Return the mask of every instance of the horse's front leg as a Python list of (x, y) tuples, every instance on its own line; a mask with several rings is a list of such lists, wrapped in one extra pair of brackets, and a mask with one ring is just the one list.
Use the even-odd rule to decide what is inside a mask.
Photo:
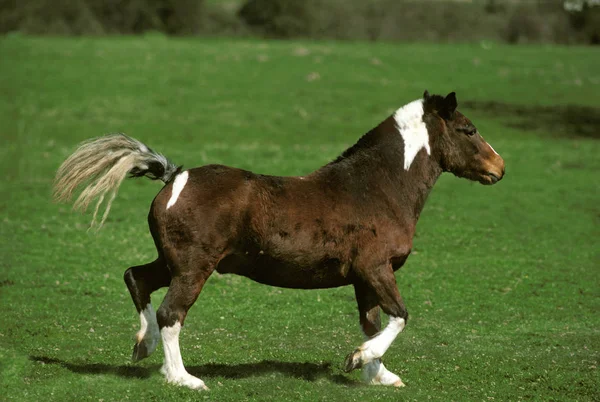
[[(399, 387), (405, 386), (400, 378), (386, 369), (381, 361), (382, 357), (396, 337), (404, 328), (408, 315), (398, 291), (394, 274), (391, 266), (377, 268), (355, 284), (355, 292), (358, 304), (361, 326), (365, 335), (370, 338), (353, 352), (347, 356), (344, 369), (348, 372), (361, 367), (363, 368), (363, 377), (367, 382), (372, 384), (391, 385)], [(385, 329), (380, 331), (379, 307), (391, 317)]]

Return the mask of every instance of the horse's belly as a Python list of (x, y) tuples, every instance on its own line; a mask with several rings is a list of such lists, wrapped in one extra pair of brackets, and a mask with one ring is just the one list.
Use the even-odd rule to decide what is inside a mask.
[(268, 285), (287, 288), (308, 289), (329, 288), (347, 285), (351, 283), (348, 278), (349, 266), (336, 258), (323, 258), (312, 261), (302, 257), (294, 258), (283, 258), (259, 252), (257, 255), (233, 254), (226, 257), (216, 267), (218, 273), (233, 273), (247, 277), (257, 282)]

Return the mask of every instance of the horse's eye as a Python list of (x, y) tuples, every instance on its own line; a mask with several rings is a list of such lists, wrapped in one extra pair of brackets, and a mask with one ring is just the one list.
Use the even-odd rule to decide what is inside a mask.
[(470, 136), (474, 135), (477, 131), (477, 129), (473, 126), (467, 126), (462, 129), (462, 130), (464, 133)]

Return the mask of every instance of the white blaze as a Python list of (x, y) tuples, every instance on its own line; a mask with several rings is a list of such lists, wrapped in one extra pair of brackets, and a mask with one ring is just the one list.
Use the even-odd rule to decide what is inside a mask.
[(166, 208), (168, 209), (174, 205), (187, 182), (188, 178), (188, 171), (184, 171), (175, 178), (172, 189), (172, 193), (171, 197), (168, 202)]
[(411, 164), (418, 153), (423, 147), (430, 156), (431, 153), (427, 129), (423, 119), (424, 112), (422, 99), (412, 102), (398, 109), (394, 114), (394, 119), (398, 130), (404, 141), (404, 169), (409, 170)]

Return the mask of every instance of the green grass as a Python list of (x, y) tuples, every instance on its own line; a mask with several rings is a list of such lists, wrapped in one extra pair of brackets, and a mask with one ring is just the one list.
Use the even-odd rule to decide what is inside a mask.
[[(598, 366), (600, 355), (599, 195), (600, 147), (598, 139), (571, 136), (575, 126), (565, 113), (565, 125), (548, 125), (537, 115), (511, 116), (475, 108), (461, 108), (506, 160), (507, 174), (502, 183), (489, 188), (444, 174), (432, 193), (420, 220), (413, 254), (396, 277), (412, 319), (385, 356), (386, 366), (404, 378), (406, 389), (362, 386), (358, 372), (346, 374), (341, 371), (342, 358), (362, 341), (352, 289), (298, 291), (262, 286), (240, 277), (213, 275), (189, 315), (181, 339), (183, 358), (190, 372), (200, 376), (212, 390), (205, 394), (166, 385), (158, 370), (162, 360), (162, 350), (135, 366), (128, 361), (139, 320), (121, 277), (127, 267), (152, 260), (156, 254), (146, 224), (147, 209), (161, 185), (147, 180), (128, 180), (122, 187), (104, 229), (98, 234), (85, 232), (91, 216), (72, 213), (70, 207), (51, 203), (53, 173), (79, 141), (109, 132), (125, 131), (187, 167), (218, 162), (269, 174), (301, 175), (325, 164), (398, 107), (420, 96), (426, 88), (435, 94), (456, 90), (459, 100), (551, 107), (560, 117), (565, 104), (580, 107), (597, 116), (600, 105), (600, 53), (592, 48), (414, 45), (172, 39), (151, 35), (142, 38), (68, 39), (9, 37), (0, 40), (0, 156), (2, 172), (0, 207), (0, 391), (2, 400), (158, 400), (334, 400), (600, 400)], [(528, 118), (530, 130), (512, 123)], [(158, 291), (153, 300), (158, 305), (165, 291)]]

